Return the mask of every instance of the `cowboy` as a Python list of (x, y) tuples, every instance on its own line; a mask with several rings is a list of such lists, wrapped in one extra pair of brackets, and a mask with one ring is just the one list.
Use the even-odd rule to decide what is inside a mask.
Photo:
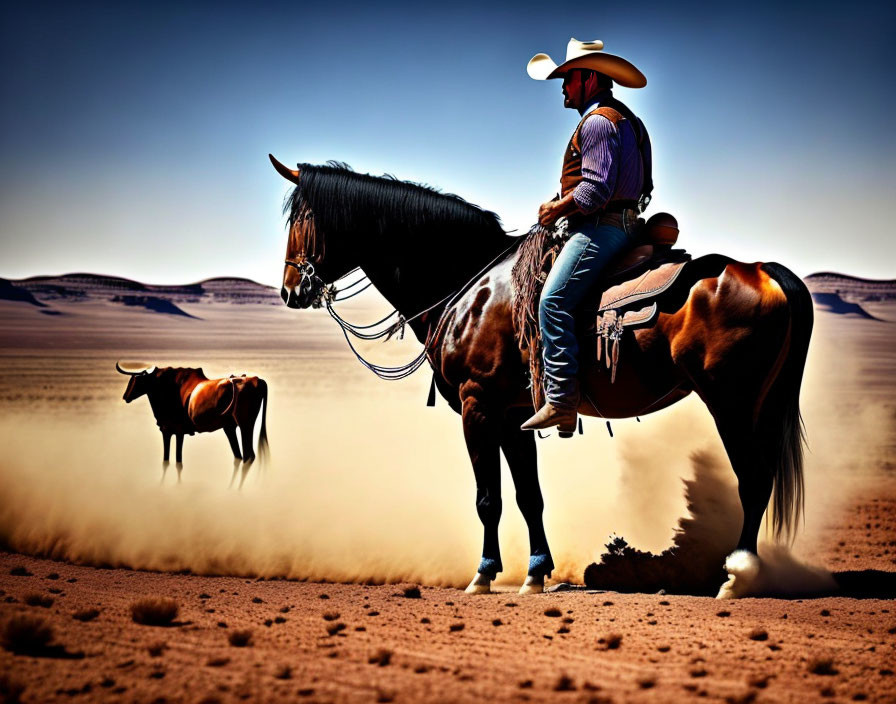
[(564, 435), (575, 430), (579, 402), (577, 344), (573, 313), (608, 263), (629, 244), (629, 235), (638, 215), (649, 200), (652, 187), (650, 141), (642, 122), (612, 94), (613, 83), (632, 88), (645, 87), (646, 79), (638, 69), (623, 58), (602, 52), (603, 42), (569, 40), (566, 61), (558, 66), (547, 54), (536, 54), (526, 67), (530, 76), (537, 80), (563, 78), (564, 107), (577, 110), (582, 117), (570, 141), (564, 157), (559, 197), (540, 205), (538, 221), (543, 226), (552, 229), (560, 218), (567, 218), (569, 236), (544, 285), (539, 306), (539, 320), (543, 345), (545, 405), (521, 427), (524, 431), (557, 426)]

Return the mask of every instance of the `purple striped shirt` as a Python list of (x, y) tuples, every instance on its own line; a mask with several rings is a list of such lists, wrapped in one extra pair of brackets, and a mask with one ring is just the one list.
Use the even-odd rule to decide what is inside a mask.
[[(573, 191), (573, 198), (581, 212), (592, 213), (604, 207), (609, 201), (622, 199), (639, 200), (643, 185), (643, 168), (635, 131), (628, 120), (619, 121), (618, 127), (605, 117), (594, 114), (586, 119), (580, 131), (582, 160), (582, 180)], [(599, 107), (602, 99), (612, 94), (605, 91), (582, 111), (583, 115)], [(645, 135), (645, 159), (651, 159), (649, 138)]]

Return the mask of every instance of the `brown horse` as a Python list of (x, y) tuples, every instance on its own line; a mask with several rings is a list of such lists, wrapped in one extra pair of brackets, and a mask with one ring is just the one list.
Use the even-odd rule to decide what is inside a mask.
[[(234, 471), (230, 481), (232, 485), (241, 462), (243, 469), (240, 487), (255, 457), (253, 446), (253, 431), (260, 409), (262, 413), (258, 452), (264, 457), (268, 447), (266, 431), (267, 385), (262, 378), (245, 376), (214, 379), (208, 379), (200, 368), (148, 368), (129, 370), (116, 363), (116, 371), (131, 377), (122, 399), (129, 403), (146, 394), (163, 439), (163, 477), (169, 461), (170, 440), (173, 435), (176, 439), (176, 464), (179, 482), (182, 468), (182, 452), (184, 436), (224, 429), (234, 456)], [(237, 436), (238, 427), (242, 437), (242, 452)]]
[[(296, 185), (284, 205), (290, 230), (281, 296), (290, 308), (305, 308), (319, 303), (329, 285), (358, 266), (404, 318), (425, 349), (439, 392), (462, 417), (463, 431), (476, 479), (476, 507), (484, 529), (482, 558), (468, 592), (487, 592), (501, 565), (497, 528), (502, 510), (499, 452), (504, 453), (516, 487), (516, 500), (529, 528), (531, 559), (523, 593), (539, 592), (554, 566), (542, 523), (543, 500), (538, 482), (535, 437), (519, 426), (533, 411), (528, 385), (528, 351), (522, 350), (511, 318), (515, 291), (511, 277), (523, 238), (509, 238), (494, 215), (460, 199), (416, 184), (355, 173), (343, 165), (285, 167), (271, 157), (277, 172)], [(623, 333), (621, 364), (614, 384), (603, 364), (596, 364), (594, 340), (584, 340), (581, 351), (582, 414), (607, 418), (626, 418), (661, 410), (695, 391), (713, 416), (737, 478), (744, 517), (736, 552), (726, 564), (733, 575), (719, 596), (735, 596), (744, 592), (735, 576), (758, 570), (757, 537), (763, 515), (772, 497), (771, 521), (776, 537), (792, 534), (802, 510), (802, 427), (799, 410), (799, 393), (813, 320), (811, 297), (802, 281), (780, 264), (770, 263), (743, 264), (717, 254), (691, 261), (659, 304), (661, 313), (653, 327)]]

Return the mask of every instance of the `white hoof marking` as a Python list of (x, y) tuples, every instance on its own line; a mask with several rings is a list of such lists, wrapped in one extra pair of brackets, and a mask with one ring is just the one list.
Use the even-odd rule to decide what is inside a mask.
[(716, 599), (731, 599), (738, 598), (748, 595), (753, 589), (760, 570), (760, 562), (757, 556), (744, 550), (738, 550), (727, 556), (724, 567), (729, 578), (721, 587)]
[(536, 578), (528, 575), (526, 579), (519, 591), (520, 594), (538, 594), (543, 593), (544, 589), (543, 578)]
[(480, 573), (477, 574), (466, 588), (464, 593), (471, 594), (487, 594), (491, 593), (490, 586), (491, 580)]

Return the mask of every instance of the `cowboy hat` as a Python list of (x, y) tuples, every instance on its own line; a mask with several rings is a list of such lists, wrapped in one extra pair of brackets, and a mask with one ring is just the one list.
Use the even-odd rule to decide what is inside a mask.
[(645, 86), (647, 82), (646, 78), (633, 64), (618, 56), (602, 52), (603, 42), (599, 40), (581, 42), (572, 37), (567, 46), (566, 61), (558, 66), (547, 54), (540, 53), (531, 58), (527, 66), (527, 72), (533, 79), (542, 80), (564, 77), (567, 72), (574, 69), (584, 69), (596, 71), (608, 76), (621, 86), (632, 88), (640, 88)]

